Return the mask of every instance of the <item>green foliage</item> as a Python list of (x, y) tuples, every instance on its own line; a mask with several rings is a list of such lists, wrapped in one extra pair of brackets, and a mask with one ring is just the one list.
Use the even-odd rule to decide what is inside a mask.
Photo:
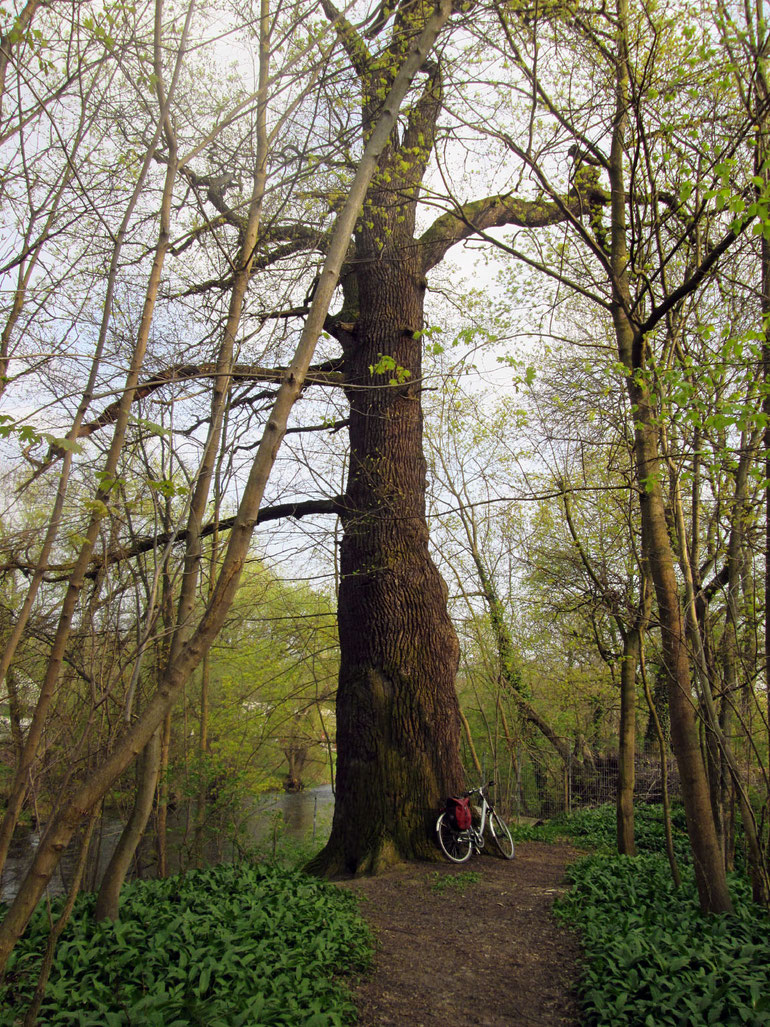
[[(651, 1027), (741, 1024), (757, 1027), (770, 1021), (770, 944), (766, 914), (750, 902), (750, 892), (744, 877), (732, 876), (730, 885), (737, 913), (729, 918), (701, 915), (694, 878), (688, 873), (680, 890), (674, 889), (664, 849), (662, 808), (643, 804), (635, 808), (635, 836), (639, 855), (632, 858), (615, 855), (615, 806), (609, 804), (554, 818), (546, 824), (514, 828), (514, 837), (550, 841), (566, 837), (575, 843), (597, 850), (567, 870), (572, 889), (557, 907), (557, 915), (578, 930), (586, 961), (578, 987), (586, 1025), (609, 1027), (632, 1024)], [(690, 862), (683, 810), (676, 806), (671, 812), (674, 844), (681, 867)]]
[(478, 883), (482, 877), (481, 873), (473, 871), (464, 871), (457, 873), (440, 873), (438, 871), (431, 875), (432, 881), (430, 888), (431, 892), (438, 894), (443, 894), (448, 891), (463, 893), (470, 885)]
[[(586, 848), (615, 851), (617, 842), (616, 829), (616, 806), (612, 803), (607, 803), (596, 808), (579, 810), (573, 813), (560, 815), (551, 822), (551, 827)], [(662, 806), (646, 804), (637, 804), (634, 810), (634, 833), (637, 851), (641, 853), (661, 854), (665, 853), (664, 820)], [(671, 810), (672, 830), (675, 853), (678, 861), (685, 863), (690, 859), (690, 848), (686, 830), (684, 810), (681, 806), (676, 806)]]
[[(209, 1027), (234, 1027), (238, 1025), (304, 1025), (310, 1027), (336, 1027), (354, 1020), (355, 1010), (345, 989), (332, 977), (366, 968), (371, 956), (371, 939), (367, 927), (357, 914), (353, 895), (295, 871), (243, 863), (217, 867), (159, 881), (137, 881), (124, 888), (120, 922), (92, 922), (93, 896), (82, 897), (59, 943), (40, 1022), (108, 1027), (138, 1023), (160, 1027), (205, 1024)], [(46, 912), (40, 907), (11, 958), (5, 986), (0, 995), (0, 1024), (11, 1025), (31, 997), (48, 928)]]
[(736, 911), (735, 916), (706, 916), (700, 913), (695, 882), (690, 875), (679, 890), (674, 889), (665, 857), (649, 855), (626, 857), (594, 854), (570, 868), (567, 875), (573, 888), (559, 904), (557, 914), (579, 930), (585, 957), (584, 970), (578, 986), (586, 1024), (609, 1027), (632, 1024), (651, 1027), (743, 1024), (756, 1027), (770, 1023), (770, 924), (764, 912), (751, 903), (748, 888), (744, 879), (734, 878), (731, 882)]
[(392, 375), (389, 379), (389, 384), (392, 385), (402, 384), (409, 380), (411, 373), (408, 369), (399, 365), (392, 356), (385, 354), (379, 354), (379, 358), (376, 365), (370, 365), (369, 370), (372, 375), (380, 375), (392, 371)]
[(518, 823), (513, 819), (508, 821), (508, 826), (514, 842), (537, 841), (553, 844), (568, 839), (564, 827), (553, 820), (535, 824)]
[(83, 453), (83, 447), (74, 440), (63, 437), (58, 437), (46, 432), (41, 432), (33, 426), (28, 424), (18, 424), (12, 416), (7, 414), (0, 414), (0, 438), (9, 438), (16, 435), (20, 443), (29, 446), (35, 446), (45, 441), (51, 446), (63, 450), (71, 451), (79, 454)]
[[(533, 840), (551, 843), (566, 839), (583, 848), (614, 852), (616, 848), (616, 806), (612, 803), (607, 803), (598, 807), (581, 809), (569, 814), (561, 814), (545, 822), (533, 825), (511, 823), (510, 827), (514, 840), (522, 841)], [(662, 806), (640, 803), (634, 810), (635, 840), (639, 853), (663, 854), (665, 850), (664, 823)], [(675, 805), (671, 810), (672, 830), (675, 852), (678, 860), (684, 863), (689, 862), (690, 850), (686, 829), (684, 809)]]

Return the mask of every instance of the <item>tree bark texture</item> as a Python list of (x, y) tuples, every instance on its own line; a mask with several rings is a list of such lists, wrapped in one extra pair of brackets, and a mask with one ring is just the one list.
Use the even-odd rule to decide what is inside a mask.
[[(346, 396), (350, 404), (350, 464), (343, 517), (338, 614), (341, 660), (337, 701), (337, 772), (335, 812), (330, 840), (309, 869), (324, 874), (373, 873), (405, 858), (436, 858), (432, 829), (443, 798), (464, 786), (459, 750), (460, 716), (454, 685), (460, 647), (447, 612), (447, 590), (429, 554), (425, 504), (426, 482), (421, 401), (423, 305), (426, 286), (424, 258), (414, 232), (419, 188), (432, 150), (442, 93), (440, 69), (423, 66), (426, 79), (421, 93), (406, 114), (403, 128), (393, 130), (366, 196), (354, 236), (354, 253), (342, 276), (344, 300), (335, 335), (342, 346)], [(362, 85), (362, 125), (365, 132), (375, 116), (388, 64), (365, 53), (364, 43), (341, 18), (337, 28)], [(392, 50), (403, 49), (431, 8), (420, 4), (399, 10), (394, 30)]]
[[(383, 239), (385, 227), (392, 228), (395, 242), (379, 248), (376, 229), (359, 231), (355, 280), (347, 282), (347, 293), (357, 295), (359, 315), (354, 331), (343, 342), (347, 394), (350, 402), (350, 465), (341, 553), (341, 579), (338, 611), (341, 660), (337, 706), (338, 757), (335, 813), (330, 841), (313, 868), (329, 873), (374, 872), (400, 859), (434, 857), (433, 826), (442, 798), (463, 787), (463, 774), (459, 756), (460, 716), (454, 685), (460, 649), (446, 609), (447, 590), (428, 552), (428, 532), (425, 515), (426, 463), (422, 451), (421, 363), (424, 281), (410, 233), (396, 232), (395, 197), (378, 196), (373, 216)], [(396, 366), (374, 374), (383, 355), (391, 357)]]

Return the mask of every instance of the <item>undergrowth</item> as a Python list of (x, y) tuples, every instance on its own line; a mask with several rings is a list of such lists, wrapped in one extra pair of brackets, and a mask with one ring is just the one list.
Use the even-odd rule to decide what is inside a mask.
[(615, 843), (615, 809), (613, 804), (559, 818), (548, 825), (548, 835), (565, 837), (596, 850), (566, 871), (573, 888), (557, 905), (557, 915), (578, 930), (585, 959), (578, 987), (586, 1027), (699, 1027), (710, 1024), (766, 1027), (770, 1022), (770, 923), (765, 911), (753, 904), (745, 877), (735, 874), (729, 879), (736, 912), (730, 916), (704, 915), (700, 912), (681, 808), (673, 811), (675, 846), (683, 877), (682, 888), (675, 890), (664, 850), (662, 813), (658, 807), (640, 806), (635, 811), (637, 857), (622, 857), (611, 851)]
[[(94, 896), (82, 895), (59, 944), (39, 1022), (53, 1025), (175, 1027), (204, 1024), (208, 1027), (335, 1027), (355, 1021), (355, 1010), (346, 989), (336, 980), (337, 976), (365, 969), (371, 959), (372, 941), (351, 894), (300, 873), (275, 866), (243, 863), (190, 872), (184, 877), (128, 883), (122, 893), (120, 922), (93, 922)], [(48, 931), (47, 911), (41, 906), (12, 954), (4, 988), (0, 992), (0, 1025), (13, 1025), (29, 1004)]]
[[(568, 839), (577, 846), (597, 851), (616, 851), (616, 808), (614, 804), (608, 803), (598, 807), (578, 810), (569, 814), (561, 814), (541, 824), (510, 826), (514, 839), (519, 841), (536, 840), (551, 842)], [(663, 853), (665, 849), (662, 806), (646, 804), (635, 807), (634, 826), (636, 845), (639, 852)], [(685, 863), (689, 860), (689, 848), (683, 807), (675, 806), (671, 812), (673, 840), (677, 859)]]
[(597, 854), (584, 859), (566, 871), (573, 888), (558, 906), (557, 914), (578, 929), (586, 961), (578, 987), (586, 1023), (612, 1027), (668, 1027), (697, 1027), (708, 1024), (766, 1027), (770, 1020), (770, 922), (752, 902), (745, 878), (733, 877), (730, 884), (736, 910), (733, 916), (702, 915), (692, 874), (687, 874), (680, 890), (674, 889), (666, 857), (647, 855), (630, 858)]
[(431, 875), (432, 881), (430, 888), (431, 892), (438, 894), (442, 894), (449, 891), (464, 893), (468, 886), (479, 882), (482, 878), (482, 873), (471, 871), (464, 871), (459, 873), (451, 874), (435, 872)]

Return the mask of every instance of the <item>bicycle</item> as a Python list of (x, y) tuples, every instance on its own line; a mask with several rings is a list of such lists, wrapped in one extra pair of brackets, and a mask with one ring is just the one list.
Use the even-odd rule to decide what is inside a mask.
[(469, 859), (473, 851), (480, 852), (485, 844), (484, 833), (488, 816), (490, 833), (501, 855), (508, 860), (514, 858), (514, 845), (509, 829), (495, 809), (487, 791), (495, 783), (491, 781), (486, 785), (463, 793), (463, 799), (477, 794), (481, 800), (481, 816), (477, 826), (472, 825), (463, 831), (452, 824), (449, 813), (446, 809), (440, 814), (436, 823), (436, 832), (439, 845), (446, 857), (453, 862), (462, 863)]

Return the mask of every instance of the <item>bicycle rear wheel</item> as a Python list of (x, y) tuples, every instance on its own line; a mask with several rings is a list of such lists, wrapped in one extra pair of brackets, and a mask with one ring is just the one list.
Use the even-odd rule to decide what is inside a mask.
[(514, 855), (514, 844), (509, 830), (502, 818), (493, 810), (490, 812), (489, 823), (490, 832), (498, 850), (505, 859), (512, 859)]
[(436, 824), (437, 839), (440, 847), (448, 859), (453, 862), (462, 863), (468, 860), (472, 851), (472, 843), (468, 832), (460, 832), (450, 824), (446, 817), (446, 813), (442, 813), (439, 817)]

